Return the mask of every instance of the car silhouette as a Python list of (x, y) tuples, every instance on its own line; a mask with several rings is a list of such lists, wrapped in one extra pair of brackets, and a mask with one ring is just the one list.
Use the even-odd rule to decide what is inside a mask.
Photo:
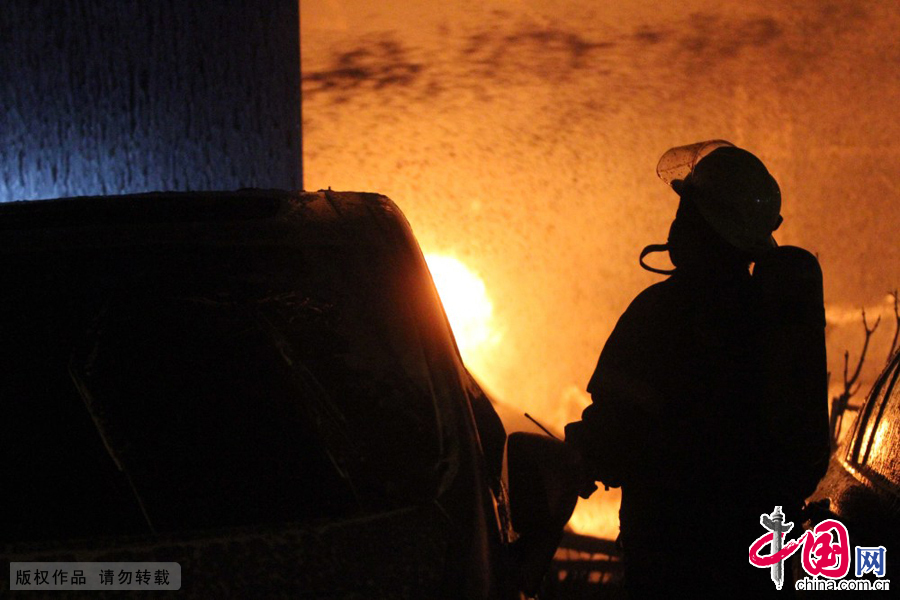
[(516, 598), (526, 563), (530, 580), (550, 561), (547, 548), (557, 525), (542, 528), (538, 554), (529, 551), (526, 534), (514, 547), (506, 490), (500, 476), (506, 435), (488, 398), (464, 367), (422, 254), (404, 217), (393, 201), (375, 193), (246, 191), (224, 193), (161, 193), (0, 204), (0, 259), (3, 341), (0, 345), (0, 442), (4, 488), (0, 518), (0, 554), (7, 561), (170, 561), (181, 563), (182, 593), (193, 597), (309, 597)]
[(851, 546), (876, 547), (885, 546), (889, 557), (894, 549), (900, 549), (900, 380), (900, 352), (896, 352), (876, 381), (855, 420), (851, 431), (832, 456), (826, 475), (808, 501), (806, 513), (812, 524), (828, 519), (837, 519), (847, 527)]

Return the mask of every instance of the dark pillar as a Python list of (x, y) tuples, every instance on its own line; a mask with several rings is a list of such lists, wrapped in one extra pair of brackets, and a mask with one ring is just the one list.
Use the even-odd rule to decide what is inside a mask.
[(165, 190), (223, 190), (244, 187), (273, 187), (295, 189), (302, 187), (301, 168), (299, 22), (299, 0), (3, 0), (0, 20), (0, 201)]

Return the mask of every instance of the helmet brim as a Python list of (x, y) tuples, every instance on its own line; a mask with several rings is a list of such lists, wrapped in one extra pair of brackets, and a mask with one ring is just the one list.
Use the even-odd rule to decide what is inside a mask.
[(665, 152), (660, 159), (656, 167), (657, 174), (662, 180), (678, 192), (677, 185), (683, 185), (684, 180), (691, 174), (694, 168), (699, 161), (717, 148), (735, 146), (730, 141), (716, 139), (672, 148)]

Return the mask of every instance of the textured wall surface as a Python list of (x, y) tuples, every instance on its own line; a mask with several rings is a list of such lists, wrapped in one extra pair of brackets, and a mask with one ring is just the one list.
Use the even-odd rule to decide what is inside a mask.
[(4, 0), (0, 14), (0, 195), (0, 201), (157, 190), (219, 190), (246, 187), (301, 188), (300, 139), (298, 5), (296, 0), (65, 0)]
[(655, 176), (656, 161), (670, 146), (723, 137), (758, 154), (782, 185), (785, 223), (775, 235), (781, 244), (801, 245), (818, 254), (824, 270), (831, 383), (840, 383), (844, 348), (855, 358), (863, 339), (859, 310), (864, 305), (871, 320), (883, 314), (864, 372), (863, 394), (884, 362), (895, 320), (886, 293), (900, 285), (900, 78), (900, 4), (851, 0), (755, 0), (725, 3), (715, 0), (593, 2), (585, 0), (504, 0), (441, 2), (310, 0), (302, 3), (304, 162), (307, 187), (378, 191), (391, 197), (406, 212), (425, 251), (457, 257), (481, 276), (494, 306), (493, 327), (498, 336), (472, 366), (500, 398), (558, 426), (577, 415), (599, 351), (623, 310), (640, 290), (660, 278), (639, 269), (637, 256), (644, 245), (665, 240), (678, 198)]
[(724, 137), (758, 154), (782, 185), (785, 223), (775, 234), (780, 243), (800, 245), (818, 254), (824, 270), (833, 354), (832, 370), (839, 380), (843, 347), (857, 351), (862, 341), (859, 307), (884, 314), (869, 366), (881, 365), (894, 320), (885, 298), (900, 282), (900, 122), (896, 118), (900, 89), (896, 73), (900, 60), (900, 6), (858, 1), (755, 0), (741, 3), (689, 0), (663, 11), (654, 0), (600, 3), (572, 0), (509, 0), (372, 4), (361, 0), (311, 0), (302, 4), (304, 163), (307, 188), (373, 190), (391, 196), (407, 214), (425, 251), (454, 255), (480, 274), (494, 303), (495, 326), (505, 335), (481, 374), (504, 396), (535, 410), (558, 399), (567, 383), (583, 389), (602, 345), (622, 311), (640, 290), (660, 278), (639, 269), (636, 256), (644, 245), (665, 240), (678, 198), (655, 176), (656, 161), (670, 146)]

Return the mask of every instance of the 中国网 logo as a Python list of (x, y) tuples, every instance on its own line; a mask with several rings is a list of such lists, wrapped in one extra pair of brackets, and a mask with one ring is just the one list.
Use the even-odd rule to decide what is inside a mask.
[[(766, 531), (749, 546), (749, 563), (757, 568), (769, 568), (774, 585), (778, 590), (782, 589), (785, 576), (785, 561), (801, 549), (801, 565), (808, 575), (794, 584), (798, 590), (832, 589), (836, 590), (857, 589), (889, 590), (889, 580), (883, 579), (873, 581), (864, 579), (844, 580), (850, 570), (851, 560), (851, 550), (848, 529), (837, 519), (825, 519), (792, 541), (786, 541), (785, 537), (793, 528), (794, 524), (787, 521), (780, 506), (775, 506), (773, 513), (760, 515), (760, 524)], [(886, 550), (885, 546), (871, 547), (856, 546), (854, 557), (856, 578), (869, 574), (882, 579), (886, 572)], [(762, 554), (767, 546), (769, 550), (768, 554)]]

